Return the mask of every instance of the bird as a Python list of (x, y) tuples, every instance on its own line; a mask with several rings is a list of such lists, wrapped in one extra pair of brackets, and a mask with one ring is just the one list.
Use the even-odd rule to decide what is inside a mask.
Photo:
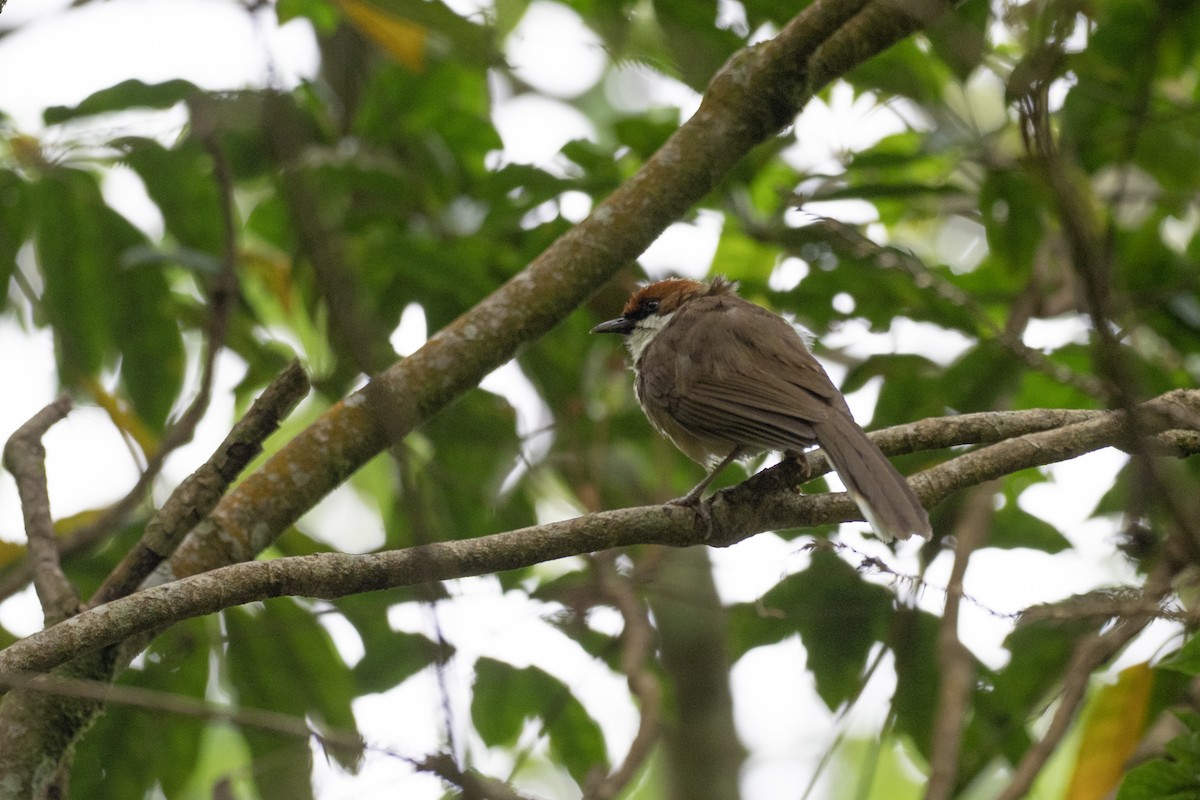
[(933, 535), (927, 512), (904, 478), (855, 421), (847, 403), (794, 326), (778, 314), (738, 296), (736, 283), (719, 275), (708, 282), (674, 277), (643, 285), (631, 295), (620, 316), (595, 326), (591, 333), (623, 335), (632, 359), (636, 397), (650, 423), (688, 457), (710, 470), (702, 482), (676, 503), (696, 506), (709, 483), (731, 462), (768, 450), (796, 454), (815, 444), (822, 448), (866, 520), (883, 542), (918, 536), (928, 541)]

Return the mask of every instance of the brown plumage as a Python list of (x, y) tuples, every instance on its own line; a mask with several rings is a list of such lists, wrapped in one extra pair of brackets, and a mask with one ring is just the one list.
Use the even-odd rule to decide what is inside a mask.
[(761, 451), (800, 451), (816, 443), (821, 446), (869, 523), (884, 540), (932, 535), (926, 512), (903, 478), (854, 420), (846, 402), (794, 328), (785, 319), (736, 295), (736, 285), (718, 276), (710, 284), (682, 279), (663, 280), (643, 287), (630, 298), (621, 317), (597, 326), (593, 331), (624, 334), (634, 359), (636, 396), (651, 423), (689, 457), (714, 471), (684, 499), (694, 502), (721, 468), (739, 456)]

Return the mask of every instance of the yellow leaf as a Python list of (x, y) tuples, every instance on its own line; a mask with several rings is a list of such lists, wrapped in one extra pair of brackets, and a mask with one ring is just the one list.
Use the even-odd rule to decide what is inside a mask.
[(26, 551), (26, 547), (21, 544), (0, 540), (0, 567), (6, 567), (15, 562), (25, 555)]
[(25, 134), (15, 134), (8, 139), (8, 144), (14, 160), (24, 169), (38, 172), (48, 166), (49, 162), (42, 147), (42, 143), (35, 137)]
[(246, 273), (257, 278), (285, 312), (290, 313), (292, 308), (292, 271), (291, 264), (286, 257), (271, 250), (247, 248), (240, 253), (240, 261)]
[(1153, 672), (1147, 663), (1130, 666), (1120, 673), (1116, 684), (1102, 687), (1090, 703), (1075, 768), (1065, 800), (1102, 800), (1116, 787), (1124, 772), (1125, 763), (1135, 750), (1144, 729), (1153, 681)]
[(86, 509), (75, 514), (62, 517), (54, 520), (54, 531), (56, 536), (64, 538), (87, 526), (91, 525), (109, 511), (108, 506), (99, 508)]
[(389, 52), (396, 61), (415, 72), (423, 71), (427, 28), (410, 20), (387, 14), (363, 0), (338, 0), (338, 5), (359, 30)]
[[(55, 536), (60, 539), (64, 539), (82, 528), (95, 522), (107, 512), (108, 508), (89, 509), (55, 520), (53, 526)], [(7, 567), (24, 556), (27, 550), (26, 544), (4, 540), (0, 540), (0, 570)]]
[(126, 404), (105, 390), (98, 380), (90, 377), (85, 380), (84, 387), (95, 403), (105, 411), (116, 426), (134, 440), (148, 459), (158, 450), (158, 439)]

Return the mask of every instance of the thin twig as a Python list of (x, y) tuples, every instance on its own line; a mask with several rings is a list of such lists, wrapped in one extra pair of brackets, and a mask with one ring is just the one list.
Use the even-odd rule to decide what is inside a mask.
[(3, 462), (16, 480), (24, 518), (34, 586), (43, 610), (45, 625), (50, 626), (77, 613), (79, 606), (78, 591), (62, 571), (50, 508), (45, 465), (46, 452), (41, 440), (48, 429), (67, 415), (72, 405), (70, 397), (64, 394), (38, 412), (11, 435), (4, 449)]
[(275, 161), (280, 165), (280, 195), (292, 220), (300, 246), (312, 268), (321, 297), (327, 310), (332, 339), (340, 355), (348, 357), (354, 369), (373, 377), (399, 358), (389, 340), (389, 329), (383, 324), (352, 270), (348, 268), (338, 221), (325, 219), (322, 210), (327, 206), (304, 174), (304, 143), (297, 132), (303, 127), (292, 98), (288, 95), (269, 91), (266, 96), (264, 119), (267, 140), (274, 152)]
[[(1064, 155), (1049, 126), (1039, 131), (1031, 153), (1032, 161), (1056, 205), (1070, 256), (1070, 265), (1080, 281), (1091, 325), (1092, 361), (1096, 373), (1102, 378), (1103, 398), (1109, 407), (1131, 414), (1127, 447), (1148, 490), (1140, 495), (1162, 497), (1180, 528), (1188, 535), (1183, 543), (1194, 556), (1200, 555), (1200, 525), (1192, 514), (1178, 512), (1187, 505), (1151, 464), (1140, 429), (1142, 422), (1133, 412), (1143, 397), (1143, 388), (1129, 348), (1123, 345), (1118, 335), (1118, 303), (1114, 293), (1116, 219), (1114, 214), (1103, 215), (1085, 174)], [(1167, 23), (1161, 10), (1147, 32), (1150, 48), (1134, 67), (1143, 90), (1135, 94), (1138, 106), (1131, 110), (1131, 121), (1123, 145), (1125, 162), (1131, 161), (1146, 120), (1152, 93), (1150, 89)], [(1123, 188), (1114, 202), (1122, 203)]]
[(638, 597), (630, 581), (616, 572), (611, 553), (592, 559), (593, 569), (602, 597), (621, 614), (624, 625), (621, 641), (620, 664), (631, 692), (640, 703), (640, 719), (637, 732), (620, 766), (607, 775), (597, 773), (589, 777), (583, 793), (584, 800), (608, 800), (615, 797), (629, 785), (648, 758), (660, 736), (662, 724), (662, 691), (657, 677), (649, 665), (654, 655), (655, 633), (645, 606)]
[[(1115, 624), (1105, 632), (1087, 635), (1078, 642), (1065, 673), (1063, 689), (1049, 726), (1041, 738), (1026, 751), (1016, 768), (1010, 783), (996, 800), (1018, 800), (1026, 796), (1033, 782), (1069, 730), (1077, 712), (1085, 697), (1092, 672), (1118, 653), (1150, 623), (1152, 617), (1118, 617)], [(1144, 590), (1146, 596), (1160, 600), (1171, 591), (1171, 581), (1176, 570), (1183, 565), (1164, 558), (1146, 579)]]
[(327, 747), (360, 750), (365, 746), (358, 732), (327, 727), (317, 731), (304, 718), (263, 709), (226, 707), (182, 695), (133, 686), (121, 685), (100, 681), (32, 673), (0, 673), (0, 685), (7, 688), (117, 704), (145, 710), (193, 717), (213, 722), (223, 722), (297, 738), (302, 740), (315, 739)]
[(503, 782), (480, 774), (472, 770), (462, 770), (451, 755), (445, 753), (431, 754), (422, 761), (415, 764), (418, 769), (436, 775), (449, 783), (462, 789), (464, 800), (532, 800), (529, 796), (519, 793)]
[(1073, 596), (1057, 602), (1037, 604), (1021, 611), (1016, 616), (1018, 625), (1026, 625), (1038, 622), (1057, 622), (1081, 620), (1094, 620), (1101, 621), (1120, 617), (1129, 618), (1143, 618), (1149, 621), (1164, 620), (1180, 623), (1190, 628), (1200, 624), (1200, 610), (1166, 602), (1161, 596), (1153, 596), (1143, 589), (1127, 587), (1101, 589)]
[(974, 684), (974, 658), (957, 636), (961, 604), (964, 595), (964, 580), (970, 556), (986, 542), (994, 510), (993, 504), (994, 484), (988, 483), (973, 488), (954, 529), (955, 558), (946, 591), (945, 610), (939, 623), (937, 662), (940, 684), (931, 740), (930, 775), (926, 788), (925, 800), (949, 800), (954, 792), (960, 751)]

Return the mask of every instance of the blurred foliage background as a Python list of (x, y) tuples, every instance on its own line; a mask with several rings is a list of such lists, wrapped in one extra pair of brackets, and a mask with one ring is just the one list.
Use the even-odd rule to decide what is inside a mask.
[[(0, 287), (8, 287), (3, 312), (26, 327), (51, 329), (61, 386), (106, 410), (143, 465), (167, 448), (214, 349), (245, 366), (235, 399), (240, 409), (294, 356), (313, 372), (315, 394), (289, 426), (292, 432), (396, 358), (392, 335), (406, 313), (434, 332), (513, 275), (640, 166), (681, 122), (679, 106), (659, 98), (694, 96), (734, 52), (775, 32), (806, 4), (773, 0), (500, 0), (464, 14), (437, 0), (278, 0), (273, 14), (312, 25), (321, 48), (319, 75), (296, 86), (204, 91), (185, 80), (120, 82), (74, 106), (48, 108), (38, 135), (0, 120)], [(827, 87), (793, 128), (755, 150), (685, 222), (717, 234), (715, 251), (681, 246), (669, 270), (734, 277), (744, 293), (823, 336), (815, 348), (849, 391), (877, 389), (872, 428), (949, 413), (1036, 408), (1118, 408), (1196, 382), (1199, 370), (1200, 5), (1162, 0), (971, 1)], [(502, 591), (530, 597), (566, 646), (630, 678), (618, 625), (595, 624), (601, 609), (630, 600), (657, 643), (640, 669), (659, 687), (662, 722), (648, 759), (616, 793), (626, 798), (737, 798), (740, 776), (756, 769), (735, 728), (729, 670), (754, 650), (798, 639), (805, 654), (780, 681), (805, 681), (834, 716), (819, 736), (833, 758), (809, 764), (812, 797), (920, 797), (935, 727), (940, 596), (931, 588), (915, 607), (902, 579), (868, 567), (854, 550), (802, 549), (832, 530), (779, 532), (797, 555), (757, 602), (722, 603), (705, 552), (643, 548), (498, 575)], [(623, 351), (586, 333), (618, 309), (643, 272), (635, 265), (515, 362), (530, 393), (476, 391), (353, 478), (352, 489), (384, 530), (382, 549), (529, 526), (569, 508), (582, 512), (662, 501), (685, 493), (699, 471), (650, 430), (633, 399)], [(124, 684), (307, 718), (317, 730), (355, 728), (353, 705), (459, 657), (439, 633), (397, 632), (388, 615), (404, 605), (455, 602), (455, 587), (384, 592), (331, 603), (276, 601), (173, 627), (120, 680)], [(72, 797), (313, 797), (313, 757), (359, 770), (362, 756), (261, 730), (113, 705), (77, 748)], [(1087, 708), (1041, 773), (1037, 797), (1194, 797), (1200, 745), (1188, 687), (1200, 663), (1178, 635), (1149, 661), (1087, 691)], [(570, 796), (626, 758), (604, 723), (608, 717), (529, 653), (529, 665), (479, 658), (468, 707), (445, 702), (441, 741), (457, 760), (536, 796)], [(978, 660), (951, 797), (997, 797), (1044, 730), (1077, 643), (1105, 628), (1121, 607), (1075, 607), (1065, 590), (1062, 613), (1011, 628), (1002, 665)], [(564, 98), (595, 134), (566, 144), (551, 162), (528, 164), (508, 159), (491, 113), (498, 100), (545, 93), (505, 59), (511, 36), (528, 13), (573, 14), (593, 34), (604, 64), (591, 85)], [(1194, 532), (1197, 464), (1131, 458), (1094, 511), (1109, 539), (1083, 553), (1138, 581), (1164, 559), (1164, 544)], [(1029, 469), (987, 486), (984, 548), (1069, 553), (1074, 542), (1017, 501), (1051, 473)], [(75, 547), (66, 568), (85, 591), (98, 583), (140, 533), (145, 507), (115, 534)], [(162, 217), (162, 236), (150, 234), (111, 206), (100, 185), (110, 170), (131, 170)], [(877, 738), (839, 727), (868, 684), (895, 675)], [(106, 122), (127, 111), (184, 107), (188, 124), (170, 135), (142, 135)], [(266, 555), (294, 555), (338, 548), (339, 529), (300, 524)], [(968, 519), (968, 492), (931, 510), (940, 538)], [(937, 539), (907, 561), (917, 579), (944, 551)], [(462, 776), (443, 774), (445, 796), (474, 796)], [(936, 464), (939, 453), (897, 458), (904, 473)], [(804, 133), (822, 128), (837, 146), (818, 153)], [(1102, 252), (1103, 269), (1080, 259), (1082, 236)], [(360, 658), (335, 645), (331, 629), (361, 641)], [(414, 772), (429, 753), (386, 753)], [(1136, 768), (1120, 766), (1154, 732)], [(1188, 630), (1186, 603), (1172, 630)], [(650, 697), (627, 697), (644, 714)]]

